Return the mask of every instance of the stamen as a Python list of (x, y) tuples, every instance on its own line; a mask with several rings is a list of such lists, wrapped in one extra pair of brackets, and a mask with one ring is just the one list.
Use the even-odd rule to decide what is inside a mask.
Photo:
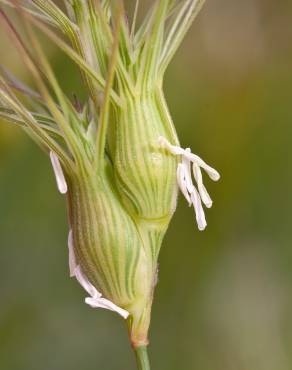
[(200, 168), (197, 163), (193, 163), (193, 171), (194, 177), (197, 183), (200, 196), (203, 202), (207, 208), (211, 208), (213, 203), (204, 185), (203, 186), (202, 175)]
[(68, 237), (68, 241), (69, 257), (69, 265), (70, 277), (74, 277), (75, 275), (75, 271), (77, 267), (77, 265), (74, 251), (73, 238), (73, 234), (72, 229), (70, 229)]
[(82, 272), (80, 266), (77, 266), (75, 270), (75, 274), (76, 278), (82, 287), (88, 292), (91, 297), (87, 297), (84, 302), (93, 308), (102, 308), (110, 310), (116, 312), (120, 315), (125, 319), (127, 319), (129, 315), (129, 312), (119, 307), (109, 300), (102, 298), (102, 295), (97, 290), (89, 281)]
[[(190, 160), (185, 156), (182, 157), (182, 162), (183, 166), (184, 166), (186, 183), (188, 192), (191, 194), (194, 190), (195, 188), (192, 181), (191, 175), (191, 171)], [(191, 152), (189, 148), (185, 149), (186, 153), (190, 153)]]
[(192, 204), (192, 202), (188, 192), (185, 178), (185, 174), (184, 165), (180, 163), (178, 164), (177, 173), (177, 179), (179, 187), (189, 204), (190, 207)]
[(68, 237), (69, 258), (70, 278), (75, 276), (77, 280), (80, 284), (87, 292), (90, 296), (85, 299), (85, 303), (94, 308), (102, 308), (110, 310), (116, 312), (120, 315), (125, 319), (127, 319), (129, 315), (129, 312), (119, 307), (113, 303), (109, 300), (102, 298), (102, 294), (93, 286), (82, 272), (81, 267), (76, 264), (76, 259), (74, 251), (73, 240), (73, 233), (71, 228)]
[[(158, 139), (160, 146), (167, 149), (171, 154), (182, 156), (182, 161), (178, 164), (177, 173), (177, 177), (178, 185), (184, 196), (190, 205), (193, 205), (195, 210), (196, 218), (199, 230), (204, 230), (207, 225), (203, 208), (202, 203), (209, 209), (212, 205), (212, 201), (203, 183), (201, 168), (206, 172), (211, 179), (215, 181), (219, 180), (220, 176), (218, 172), (207, 164), (198, 156), (191, 152), (190, 148), (184, 149), (169, 143), (168, 140), (163, 137), (159, 137)], [(192, 163), (193, 174), (198, 190), (194, 185), (192, 180), (191, 161)]]
[(76, 278), (80, 284), (87, 292), (92, 298), (99, 298), (102, 296), (96, 289), (89, 281), (83, 273), (80, 266), (78, 265), (75, 270), (75, 274)]
[(97, 298), (99, 299), (89, 298), (89, 297), (85, 299), (85, 303), (89, 305), (90, 307), (95, 308), (100, 308), (107, 309), (109, 310), (117, 313), (125, 319), (127, 319), (129, 316), (129, 312), (119, 307), (113, 303), (111, 301), (104, 298)]
[(59, 160), (58, 157), (55, 152), (51, 151), (50, 152), (50, 157), (52, 165), (56, 179), (58, 189), (61, 194), (63, 194), (67, 193), (67, 189), (68, 191), (67, 185), (63, 171)]
[(191, 195), (192, 202), (194, 206), (196, 216), (196, 220), (198, 225), (199, 230), (202, 231), (206, 228), (207, 224), (205, 217), (204, 211), (202, 206), (201, 201), (199, 194), (195, 188)]
[(205, 171), (213, 181), (218, 181), (220, 178), (220, 174), (214, 169), (208, 165), (198, 156), (192, 153), (185, 153), (185, 155), (189, 157), (190, 161), (194, 163), (197, 163), (199, 167), (203, 168)]

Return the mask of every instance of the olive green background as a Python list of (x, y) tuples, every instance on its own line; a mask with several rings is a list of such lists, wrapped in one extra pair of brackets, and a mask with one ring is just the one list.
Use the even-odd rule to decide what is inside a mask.
[[(292, 1), (252, 0), (208, 0), (167, 73), (165, 84), (165, 92), (182, 145), (188, 147), (221, 172), (222, 178), (219, 183), (205, 182), (214, 200), (213, 208), (206, 211), (208, 226), (204, 233), (197, 230), (194, 213), (180, 196), (177, 211), (165, 239), (160, 258), (160, 272), (153, 310), (150, 352), (153, 370), (292, 370), (292, 224), (291, 219), (292, 189)], [(75, 280), (68, 277), (66, 201), (57, 191), (49, 160), (21, 130), (0, 122), (0, 370), (134, 370), (135, 366), (124, 324), (118, 316), (110, 312), (91, 309), (83, 303), (85, 293)], [(82, 95), (78, 74), (65, 57), (46, 42), (44, 46), (66, 91)], [(1, 62), (13, 70), (19, 77), (30, 81), (21, 61), (1, 28)]]

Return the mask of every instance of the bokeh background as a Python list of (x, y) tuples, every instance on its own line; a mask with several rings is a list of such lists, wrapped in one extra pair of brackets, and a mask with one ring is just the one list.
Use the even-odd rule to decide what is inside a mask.
[[(214, 200), (213, 208), (207, 211), (208, 227), (205, 232), (198, 232), (192, 210), (182, 198), (163, 245), (160, 260), (160, 277), (153, 310), (150, 352), (153, 370), (292, 370), (292, 224), (291, 220), (292, 190), (292, 2), (265, 0), (208, 0), (168, 71), (165, 83), (166, 96), (183, 146), (189, 146), (223, 174), (220, 183), (207, 183)], [(67, 227), (64, 198), (58, 194), (49, 160), (23, 132), (1, 121), (0, 126), (0, 370), (97, 370), (136, 369), (123, 322), (110, 312), (92, 310), (83, 303), (84, 291), (68, 274)], [(68, 94), (80, 91), (80, 83), (75, 70), (64, 56), (46, 43), (45, 47), (50, 59)], [(22, 62), (2, 29), (0, 38), (1, 62), (25, 80), (29, 79)]]

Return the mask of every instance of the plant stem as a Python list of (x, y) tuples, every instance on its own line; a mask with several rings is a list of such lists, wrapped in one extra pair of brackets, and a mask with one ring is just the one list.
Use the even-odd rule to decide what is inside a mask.
[(150, 370), (150, 366), (147, 349), (147, 346), (141, 346), (136, 348), (135, 347), (135, 352), (138, 369), (139, 370)]

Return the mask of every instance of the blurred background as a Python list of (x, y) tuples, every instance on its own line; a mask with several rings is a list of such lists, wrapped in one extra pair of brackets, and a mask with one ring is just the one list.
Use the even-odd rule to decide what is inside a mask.
[[(182, 145), (187, 146), (221, 172), (222, 180), (218, 183), (206, 182), (214, 201), (213, 209), (206, 211), (208, 226), (205, 232), (198, 232), (193, 212), (182, 198), (164, 243), (160, 259), (160, 274), (153, 310), (150, 353), (153, 370), (292, 370), (292, 224), (291, 220), (292, 198), (292, 147), (292, 2), (265, 0), (208, 0), (166, 74), (165, 92)], [(21, 130), (0, 121), (0, 370), (51, 370), (56, 369), (85, 370), (107, 370), (136, 369), (123, 321), (110, 312), (93, 310), (84, 304), (84, 292), (74, 279), (69, 279), (67, 249), (67, 225), (64, 198), (58, 194), (49, 160)], [(79, 93), (80, 83), (75, 70), (62, 54), (46, 44), (50, 59), (68, 94)], [(1, 62), (23, 79), (30, 81), (22, 62), (2, 29), (0, 38)]]

